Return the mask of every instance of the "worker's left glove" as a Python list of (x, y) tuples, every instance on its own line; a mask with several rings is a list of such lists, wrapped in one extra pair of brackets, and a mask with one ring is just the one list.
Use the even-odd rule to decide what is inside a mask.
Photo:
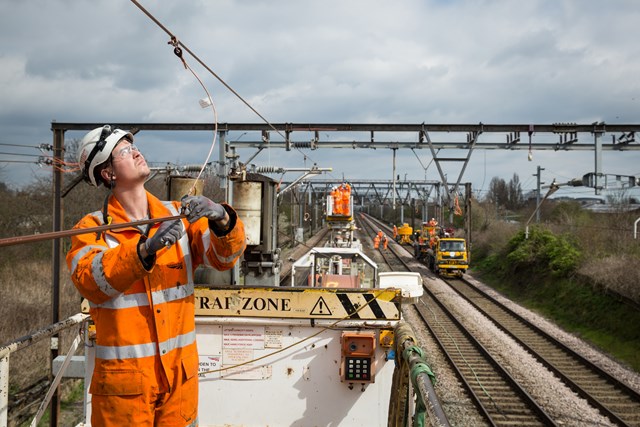
[(153, 255), (162, 248), (171, 246), (177, 242), (184, 234), (184, 229), (181, 220), (176, 220), (163, 222), (153, 236), (145, 241), (145, 248), (148, 255)]
[(207, 218), (211, 221), (218, 221), (223, 220), (226, 216), (226, 211), (222, 205), (214, 202), (206, 197), (202, 196), (186, 196), (181, 201), (183, 212), (187, 217), (187, 219), (191, 224), (203, 217)]

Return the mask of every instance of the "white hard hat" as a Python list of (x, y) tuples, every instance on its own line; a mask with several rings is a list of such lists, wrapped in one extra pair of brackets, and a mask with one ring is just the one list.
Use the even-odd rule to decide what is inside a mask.
[(78, 162), (82, 169), (84, 179), (95, 187), (99, 186), (101, 181), (98, 175), (96, 177), (96, 167), (106, 162), (109, 158), (114, 148), (121, 139), (126, 138), (133, 143), (133, 134), (129, 132), (119, 129), (113, 129), (109, 124), (105, 126), (91, 130), (81, 140), (77, 158)]

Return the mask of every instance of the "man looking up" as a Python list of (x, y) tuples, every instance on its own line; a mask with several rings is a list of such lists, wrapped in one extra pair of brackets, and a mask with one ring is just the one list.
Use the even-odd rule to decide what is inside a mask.
[(66, 258), (73, 282), (79, 291), (90, 303), (90, 315), (96, 327), (95, 352), (95, 366), (89, 391), (92, 395), (91, 423), (95, 426), (197, 426), (198, 384), (198, 353), (196, 348), (193, 275), (196, 267), (204, 263), (220, 270), (231, 269), (245, 249), (245, 236), (243, 223), (229, 205), (216, 203), (203, 196), (186, 197), (181, 201), (161, 201), (146, 190), (144, 184), (151, 172), (143, 156), (134, 144), (132, 133), (106, 126), (89, 131), (80, 142), (78, 158), (85, 180), (97, 188), (102, 183), (111, 189), (102, 210), (85, 215), (74, 228), (90, 228), (109, 223), (126, 223), (138, 220), (177, 216), (181, 207), (187, 218), (74, 236)]

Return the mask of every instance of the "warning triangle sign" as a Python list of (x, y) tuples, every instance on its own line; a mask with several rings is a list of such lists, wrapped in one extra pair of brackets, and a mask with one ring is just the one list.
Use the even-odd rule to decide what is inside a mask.
[(318, 315), (322, 316), (323, 315), (330, 316), (332, 313), (329, 307), (324, 300), (322, 296), (321, 296), (316, 303), (312, 309), (310, 313), (312, 315)]

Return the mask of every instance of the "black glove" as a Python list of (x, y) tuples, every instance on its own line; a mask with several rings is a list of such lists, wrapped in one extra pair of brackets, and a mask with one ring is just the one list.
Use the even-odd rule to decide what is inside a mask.
[(168, 247), (173, 245), (181, 238), (184, 233), (183, 226), (180, 220), (175, 220), (173, 221), (166, 221), (162, 223), (156, 233), (150, 238), (145, 241), (145, 248), (149, 256), (153, 255), (159, 250), (164, 247)]
[(223, 220), (226, 216), (226, 211), (222, 205), (214, 202), (206, 197), (202, 196), (187, 196), (181, 200), (183, 212), (187, 216), (187, 220), (192, 223), (203, 217), (207, 218), (211, 221), (218, 221)]

